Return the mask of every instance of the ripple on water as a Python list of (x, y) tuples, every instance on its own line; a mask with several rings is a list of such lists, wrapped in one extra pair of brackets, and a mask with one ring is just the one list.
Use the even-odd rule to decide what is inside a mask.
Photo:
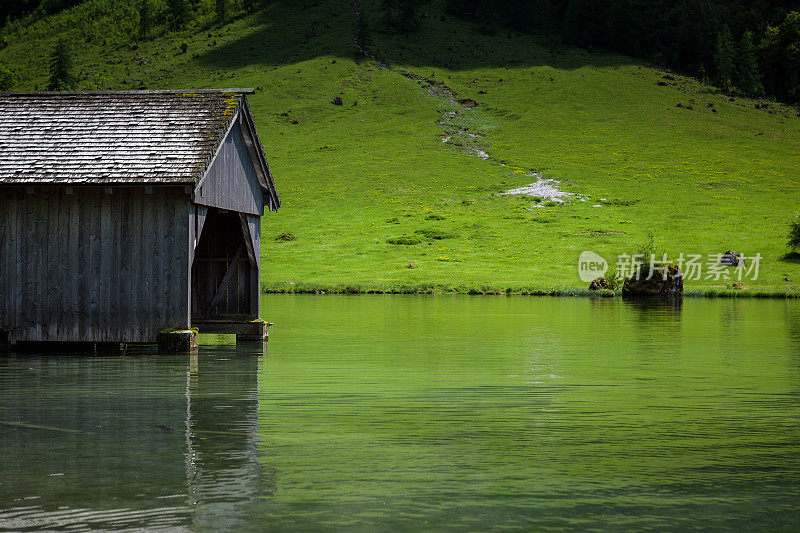
[(205, 346), (195, 362), (182, 357), (101, 358), (18, 356), (0, 358), (0, 529), (280, 529), (538, 529), (684, 529), (695, 528), (796, 530), (800, 521), (800, 461), (800, 310), (797, 302), (688, 300), (678, 308), (552, 298), (393, 297), (265, 296), (265, 315), (276, 323), (267, 357), (226, 346)]

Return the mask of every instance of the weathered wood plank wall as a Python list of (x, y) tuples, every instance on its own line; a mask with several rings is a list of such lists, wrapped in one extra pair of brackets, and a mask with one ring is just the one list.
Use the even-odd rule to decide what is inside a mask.
[(194, 201), (199, 204), (252, 214), (263, 215), (263, 193), (251, 161), (238, 120), (225, 139), (214, 161), (196, 191)]
[(167, 327), (189, 327), (189, 265), (191, 209), (188, 196), (182, 187), (151, 187), (148, 194), (143, 187), (34, 187), (0, 187), (0, 329), (12, 329), (15, 341), (153, 342), (158, 331)]

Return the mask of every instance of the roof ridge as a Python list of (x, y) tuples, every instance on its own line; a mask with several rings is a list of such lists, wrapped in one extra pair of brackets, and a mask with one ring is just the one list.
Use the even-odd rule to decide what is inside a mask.
[(166, 94), (227, 94), (231, 93), (240, 94), (255, 94), (255, 88), (227, 88), (225, 89), (176, 89), (154, 90), (123, 90), (101, 91), (41, 91), (19, 92), (1, 91), (0, 96), (118, 96), (140, 96)]

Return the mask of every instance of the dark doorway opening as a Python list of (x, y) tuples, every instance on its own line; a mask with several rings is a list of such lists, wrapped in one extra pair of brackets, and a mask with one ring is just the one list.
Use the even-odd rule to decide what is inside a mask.
[(238, 321), (258, 317), (258, 304), (254, 297), (253, 284), (257, 284), (258, 278), (250, 237), (246, 232), (246, 220), (238, 213), (209, 207), (202, 227), (192, 266), (191, 290), (192, 323), (210, 320), (227, 320)]

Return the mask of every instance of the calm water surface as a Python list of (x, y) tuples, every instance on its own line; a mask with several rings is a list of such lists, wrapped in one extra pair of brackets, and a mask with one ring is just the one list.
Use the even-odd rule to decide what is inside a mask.
[(300, 296), (272, 295), (263, 297), (262, 316), (274, 322), (267, 356), (230, 345), (204, 345), (197, 357), (33, 355), (0, 356), (0, 529), (322, 530), (666, 530), (707, 529), (793, 531), (800, 529), (800, 302), (770, 301), (688, 300), (680, 307), (643, 307), (620, 301), (511, 297)]

